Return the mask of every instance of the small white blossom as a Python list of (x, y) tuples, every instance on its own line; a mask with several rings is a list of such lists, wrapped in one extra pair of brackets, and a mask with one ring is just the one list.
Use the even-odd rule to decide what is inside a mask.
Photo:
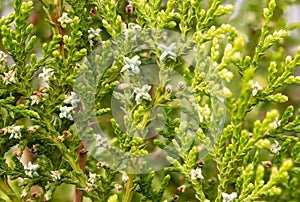
[(50, 201), (51, 197), (51, 192), (46, 192), (46, 194), (44, 196), (44, 201), (46, 202)]
[(116, 185), (115, 187), (118, 192), (121, 192), (123, 189), (124, 188), (120, 185)]
[(7, 54), (6, 54), (2, 51), (0, 51), (0, 63), (4, 62), (6, 60), (7, 56)]
[(257, 92), (263, 90), (263, 87), (257, 82), (256, 81), (253, 85), (253, 82), (251, 86), (252, 88), (252, 95), (255, 96), (257, 95), (255, 94), (259, 93)]
[(27, 165), (24, 165), (25, 174), (31, 177), (38, 175), (38, 173), (36, 171), (38, 167), (38, 164), (32, 164), (30, 160)]
[(41, 73), (37, 76), (45, 82), (48, 82), (51, 77), (53, 76), (54, 72), (53, 72), (54, 70), (50, 68), (47, 68), (43, 67), (42, 72), (43, 73)]
[(223, 200), (222, 202), (231, 202), (235, 199), (237, 198), (237, 193), (235, 192), (230, 193), (232, 194), (228, 194), (223, 192), (222, 194)]
[(138, 34), (141, 30), (142, 29), (138, 24), (132, 23), (128, 23), (128, 29), (125, 28), (124, 33), (126, 40), (132, 33), (133, 38), (131, 39), (135, 40)]
[(168, 46), (163, 45), (165, 44), (160, 44), (158, 45), (158, 49), (161, 51), (160, 62), (162, 62), (169, 58), (169, 59), (176, 60), (177, 55), (176, 54), (175, 52), (177, 48), (176, 47), (176, 43), (172, 43)]
[(63, 103), (70, 104), (71, 104), (73, 108), (73, 109), (77, 108), (77, 107), (80, 102), (80, 100), (75, 92), (71, 92), (71, 95), (63, 101), (65, 102)]
[(96, 176), (97, 178), (96, 173), (89, 173), (89, 177), (88, 182), (91, 182), (89, 183), (94, 184), (96, 180)]
[(185, 191), (186, 187), (186, 185), (182, 185), (178, 187), (177, 190), (182, 193)]
[(140, 104), (142, 101), (142, 99), (149, 101), (151, 101), (151, 97), (149, 93), (148, 93), (151, 88), (151, 86), (146, 84), (145, 86), (144, 84), (142, 88), (136, 88), (135, 86), (134, 90), (134, 94), (136, 94), (135, 98), (136, 104)]
[(68, 24), (70, 24), (74, 21), (72, 19), (68, 17), (67, 13), (64, 12), (60, 18), (59, 17), (57, 21), (60, 22), (61, 26), (61, 27), (66, 28), (67, 23)]
[(92, 188), (93, 184), (89, 183), (87, 183), (87, 187), (84, 189), (88, 192), (92, 191), (93, 187)]
[(274, 154), (278, 154), (281, 149), (281, 147), (279, 143), (275, 140), (275, 143), (270, 146), (270, 151)]
[(183, 81), (179, 81), (181, 82), (178, 82), (178, 86), (179, 90), (181, 90), (185, 87), (185, 83)]
[[(20, 196), (22, 200), (23, 198), (22, 202), (26, 197), (27, 199), (28, 194), (29, 196), (30, 191), (30, 187), (26, 186), (27, 187), (24, 187), (21, 193), (21, 196)], [(23, 178), (22, 178), (23, 180), (25, 179)]]
[(61, 173), (59, 171), (55, 170), (56, 171), (50, 171), (51, 175), (51, 177), (52, 177), (54, 181), (56, 181), (60, 179), (61, 179)]
[(20, 197), (23, 199), (27, 197), (28, 193), (28, 190), (24, 189), (23, 189)]
[(66, 118), (72, 120), (73, 120), (72, 113), (71, 113), (73, 109), (73, 107), (69, 107), (65, 106), (64, 107), (60, 106), (60, 109), (61, 113), (59, 115), (60, 118)]
[(2, 76), (3, 81), (5, 85), (12, 84), (12, 83), (16, 83), (15, 76), (16, 71), (12, 70), (11, 69), (8, 73), (4, 73), (4, 76)]
[(200, 179), (204, 179), (204, 177), (203, 177), (201, 168), (196, 168), (196, 169), (191, 171), (191, 179), (194, 180)]
[(124, 60), (125, 65), (122, 67), (121, 72), (123, 72), (127, 70), (128, 70), (134, 73), (135, 74), (139, 74), (140, 72), (139, 66), (141, 63), (142, 62), (138, 59), (141, 58), (137, 55), (131, 58), (131, 59), (127, 57), (123, 57), (123, 62)]
[(22, 126), (12, 126), (10, 127), (9, 127), (7, 131), (10, 135), (9, 139), (13, 138), (18, 139), (22, 138), (21, 137), (21, 130)]
[(131, 22), (129, 23), (128, 24), (128, 28), (132, 30), (139, 31), (141, 31), (142, 28), (137, 24)]
[(97, 28), (97, 29), (90, 28), (88, 31), (88, 35), (89, 33), (88, 37), (90, 44), (93, 45), (93, 41), (97, 41), (97, 42), (101, 41), (101, 34), (100, 36), (101, 29)]
[(30, 96), (31, 100), (31, 105), (34, 105), (39, 103), (39, 96), (35, 95), (32, 95)]
[(172, 91), (172, 86), (171, 85), (167, 85), (165, 88), (165, 89), (167, 93), (171, 93)]
[(129, 177), (127, 175), (123, 175), (122, 178), (123, 182), (127, 183), (129, 181)]
[(285, 30), (279, 29), (281, 30), (275, 31), (274, 32), (272, 35), (274, 38), (282, 38), (286, 36), (287, 35), (287, 31)]
[(273, 129), (275, 129), (279, 127), (281, 123), (281, 120), (277, 120), (279, 119), (277, 117), (271, 124), (270, 122), (270, 127)]

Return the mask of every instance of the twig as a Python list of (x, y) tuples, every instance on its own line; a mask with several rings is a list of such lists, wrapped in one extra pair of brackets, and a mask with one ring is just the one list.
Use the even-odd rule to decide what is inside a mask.
[[(79, 155), (78, 162), (79, 166), (83, 173), (85, 173), (86, 169), (85, 166), (86, 168), (87, 151), (86, 152), (85, 147), (83, 141), (81, 141), (80, 144), (79, 149), (78, 147), (77, 154)], [(73, 202), (82, 202), (83, 198), (83, 194), (82, 190), (78, 189), (78, 187), (75, 187), (75, 192), (73, 200)]]

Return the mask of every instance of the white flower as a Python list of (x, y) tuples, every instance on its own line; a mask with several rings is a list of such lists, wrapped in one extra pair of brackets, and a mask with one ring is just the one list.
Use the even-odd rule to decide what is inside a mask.
[(97, 28), (97, 29), (90, 28), (88, 31), (88, 35), (89, 33), (88, 37), (90, 44), (93, 45), (93, 40), (98, 42), (99, 41), (101, 40), (101, 34), (100, 36), (101, 29)]
[(178, 87), (179, 89), (183, 89), (185, 87), (185, 83), (183, 81), (179, 81), (181, 82), (178, 82)]
[(277, 117), (271, 124), (270, 122), (270, 127), (273, 129), (275, 129), (279, 127), (281, 123), (281, 120), (277, 120), (279, 119)]
[(74, 21), (72, 19), (68, 17), (67, 13), (64, 12), (60, 18), (59, 17), (57, 21), (60, 22), (61, 26), (61, 27), (66, 28), (67, 23), (68, 24), (70, 24)]
[(204, 179), (204, 177), (203, 177), (201, 168), (196, 168), (196, 170), (191, 170), (191, 179), (193, 180), (197, 180), (199, 178), (200, 179)]
[(36, 176), (34, 175), (38, 175), (38, 173), (36, 171), (38, 167), (38, 164), (33, 164), (29, 161), (27, 165), (24, 165), (25, 174), (31, 177)]
[(140, 104), (142, 101), (142, 99), (149, 101), (151, 101), (151, 97), (149, 93), (148, 93), (151, 88), (151, 86), (146, 84), (145, 86), (144, 84), (142, 88), (136, 88), (135, 86), (134, 90), (134, 94), (136, 94), (135, 99), (137, 104)]
[(61, 173), (59, 171), (55, 170), (56, 171), (50, 171), (51, 175), (51, 177), (52, 177), (54, 181), (56, 181), (60, 179), (61, 179)]
[(161, 51), (160, 62), (162, 62), (169, 58), (169, 59), (176, 60), (176, 56), (177, 56), (175, 52), (177, 48), (176, 47), (176, 43), (172, 43), (168, 46), (163, 45), (165, 44), (160, 44), (158, 45), (158, 49)]
[(96, 173), (89, 173), (89, 177), (88, 182), (91, 182), (89, 183), (94, 184), (96, 180)]
[(80, 101), (80, 100), (76, 94), (75, 92), (71, 92), (71, 95), (63, 101), (65, 102), (63, 103), (70, 104), (71, 104), (73, 108), (73, 109), (77, 108), (78, 104)]
[(142, 28), (138, 25), (134, 23), (128, 23), (128, 29), (126, 29), (125, 28), (124, 33), (126, 40), (129, 36), (130, 35), (134, 36), (132, 37), (134, 38), (131, 38), (135, 40), (138, 34), (141, 30)]
[(171, 85), (167, 85), (165, 88), (165, 89), (167, 93), (171, 93), (172, 91), (172, 86)]
[(23, 199), (27, 197), (26, 196), (28, 195), (28, 190), (27, 189), (23, 189), (21, 195), (22, 200)]
[(278, 154), (281, 149), (281, 147), (277, 141), (275, 139), (275, 143), (270, 146), (270, 151), (274, 154)]
[(123, 182), (127, 183), (129, 181), (129, 177), (127, 175), (123, 175), (122, 178)]
[(6, 60), (7, 56), (3, 51), (0, 51), (0, 63), (4, 62)]
[(223, 200), (222, 202), (232, 202), (236, 197), (237, 199), (237, 193), (235, 192), (230, 193), (232, 194), (228, 194), (223, 192), (222, 194)]
[(186, 185), (182, 185), (178, 187), (177, 190), (182, 193), (185, 191), (186, 187)]
[(91, 183), (87, 183), (87, 185), (85, 189), (87, 192), (93, 191), (92, 190), (93, 188)]
[(44, 195), (44, 201), (46, 202), (50, 201), (52, 193), (48, 191), (49, 192), (45, 192), (47, 193)]
[(60, 109), (61, 113), (59, 115), (60, 118), (66, 118), (72, 120), (73, 120), (72, 114), (71, 113), (73, 109), (73, 107), (69, 107), (65, 106), (64, 107), (60, 106)]
[(30, 96), (31, 100), (31, 105), (38, 104), (39, 102), (39, 96), (35, 95), (31, 95), (33, 96)]
[(123, 72), (129, 69), (129, 70), (135, 74), (139, 74), (140, 72), (139, 66), (141, 63), (142, 62), (138, 59), (141, 58), (137, 55), (131, 58), (131, 59), (127, 57), (123, 57), (123, 62), (124, 60), (125, 65), (122, 67), (121, 72)]
[(128, 28), (135, 31), (141, 31), (142, 28), (137, 24), (131, 22), (129, 23), (128, 24)]
[(49, 79), (53, 76), (54, 72), (53, 72), (54, 70), (50, 68), (47, 68), (43, 67), (42, 71), (44, 71), (37, 76), (45, 82), (49, 81)]
[(10, 139), (12, 138), (19, 139), (21, 138), (21, 130), (22, 126), (13, 126), (9, 127), (7, 132), (10, 134), (9, 140)]
[(259, 93), (257, 92), (263, 90), (262, 86), (257, 82), (256, 81), (253, 85), (253, 82), (251, 86), (252, 88), (252, 95), (255, 96), (257, 95), (255, 94)]
[(16, 71), (12, 70), (11, 69), (8, 73), (4, 73), (4, 76), (2, 76), (3, 81), (5, 85), (12, 84), (12, 83), (16, 83), (15, 76), (14, 78)]
[(121, 192), (123, 189), (124, 188), (120, 185), (116, 185), (115, 187), (118, 192)]

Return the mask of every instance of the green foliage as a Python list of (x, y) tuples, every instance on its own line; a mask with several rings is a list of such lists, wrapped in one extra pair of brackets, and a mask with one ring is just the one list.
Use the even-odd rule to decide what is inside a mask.
[[(0, 19), (1, 50), (0, 59), (0, 201), (50, 201), (61, 186), (72, 185), (76, 187), (75, 201), (82, 201), (83, 197), (95, 201), (205, 201), (297, 201), (300, 196), (300, 145), (299, 141), (300, 123), (300, 109), (297, 113), (285, 89), (287, 86), (300, 84), (300, 78), (295, 72), (300, 63), (300, 49), (291, 57), (284, 48), (289, 29), (279, 14), (284, 5), (283, 1), (271, 0), (263, 3), (264, 8), (257, 17), (262, 21), (254, 36), (240, 30), (232, 23), (225, 24), (226, 18), (233, 10), (233, 6), (221, 0), (202, 1), (194, 0), (172, 0), (166, 1), (148, 0), (119, 1), (111, 0), (76, 0), (56, 1), (41, 0), (37, 2), (17, 0), (13, 4), (13, 12)], [(36, 5), (40, 6), (50, 26), (48, 39), (43, 45), (39, 44), (43, 37), (33, 34), (37, 26), (32, 20)], [(159, 153), (152, 164), (166, 164), (162, 170), (156, 171), (144, 162), (140, 163), (138, 158), (158, 150), (166, 151), (167, 163), (162, 161)], [(166, 30), (179, 33), (175, 43), (167, 44), (168, 35), (162, 44)], [(101, 158), (93, 154), (98, 150), (85, 145), (94, 141), (102, 149)], [(259, 107), (264, 104), (272, 107), (269, 111)], [(144, 40), (149, 43), (146, 49), (139, 43)], [(158, 69), (142, 67), (154, 63)], [(153, 77), (149, 85), (147, 79), (140, 81), (145, 76)], [(192, 53), (194, 57), (185, 61), (187, 53)], [(104, 130), (96, 131), (98, 123)], [(251, 114), (256, 114), (255, 120), (250, 119)], [(150, 29), (153, 38), (147, 37)], [(259, 111), (266, 113), (259, 118)], [(143, 28), (147, 34), (139, 34)], [(103, 138), (104, 133), (108, 136), (107, 140)]]

